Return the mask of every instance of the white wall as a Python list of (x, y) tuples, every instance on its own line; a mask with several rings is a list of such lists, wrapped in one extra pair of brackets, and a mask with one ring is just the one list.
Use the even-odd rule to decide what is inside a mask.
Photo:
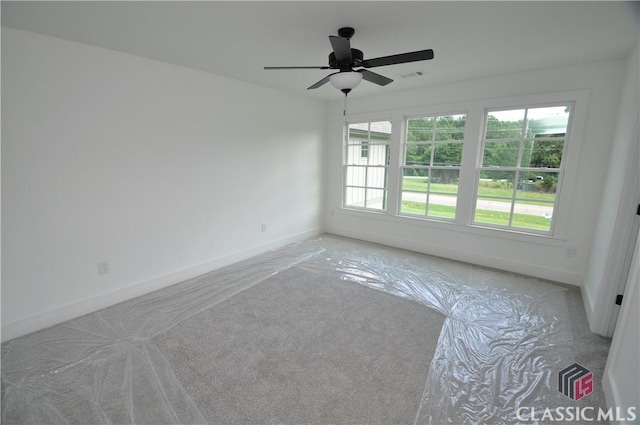
[(640, 60), (638, 45), (628, 59), (613, 137), (609, 139), (611, 155), (605, 180), (605, 188), (595, 232), (593, 248), (589, 261), (583, 292), (585, 307), (592, 331), (607, 336), (612, 335), (618, 308), (613, 303), (616, 293), (626, 280), (630, 257), (640, 218), (633, 213), (640, 200), (640, 165), (638, 157), (638, 122), (640, 111)]
[[(332, 233), (359, 238), (455, 259), (577, 285), (582, 284), (586, 271), (610, 157), (611, 137), (614, 133), (625, 61), (608, 61), (577, 66), (530, 71), (423, 88), (419, 90), (349, 100), (347, 115), (358, 118), (370, 116), (376, 119), (388, 119), (393, 111), (429, 109), (434, 112), (453, 112), (450, 107), (463, 112), (470, 104), (474, 109), (479, 105), (521, 96), (535, 97), (553, 93), (557, 98), (570, 91), (583, 93), (582, 105), (583, 121), (578, 132), (574, 132), (572, 165), (566, 169), (573, 183), (563, 188), (565, 202), (560, 207), (567, 223), (558, 238), (530, 237), (480, 229), (470, 226), (447, 224), (341, 209), (342, 185), (341, 179), (343, 106), (341, 101), (333, 103), (329, 115), (327, 194), (327, 230)], [(566, 247), (576, 247), (575, 258), (565, 256)]]
[[(173, 65), (16, 30), (2, 28), (2, 339), (6, 340), (270, 249), (321, 232), (323, 148), (326, 130), (326, 104), (306, 98)], [(109, 261), (110, 274), (97, 275), (98, 261)], [(261, 232), (263, 222), (268, 231)]]

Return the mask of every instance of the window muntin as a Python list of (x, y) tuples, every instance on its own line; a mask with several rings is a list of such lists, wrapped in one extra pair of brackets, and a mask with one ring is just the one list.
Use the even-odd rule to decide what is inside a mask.
[(482, 142), (482, 158), (477, 177), (475, 209), (473, 220), (474, 224), (523, 229), (536, 233), (552, 233), (554, 212), (562, 173), (562, 158), (570, 114), (570, 105), (564, 105), (514, 109), (487, 112), (485, 116), (485, 130)]
[(421, 216), (440, 219), (455, 219), (458, 189), (458, 181), (460, 173), (466, 114), (430, 116), (407, 119), (406, 124), (404, 158), (401, 175), (402, 176), (400, 214), (404, 215)]
[(376, 122), (354, 123), (348, 125), (347, 134), (346, 153), (344, 169), (345, 192), (344, 197), (344, 206), (376, 210), (387, 210), (387, 199), (388, 173), (392, 125), (390, 121), (374, 121)]

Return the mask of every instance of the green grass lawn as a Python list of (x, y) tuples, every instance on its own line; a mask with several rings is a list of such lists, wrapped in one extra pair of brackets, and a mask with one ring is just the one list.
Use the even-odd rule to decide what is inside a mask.
[[(432, 204), (429, 209), (429, 215), (442, 218), (447, 218), (451, 219), (455, 218), (455, 207), (442, 205)], [(401, 211), (404, 213), (416, 214), (425, 215), (425, 203), (416, 202), (412, 201), (402, 201), (402, 206)]]
[[(555, 193), (518, 191), (517, 196), (519, 203), (534, 205), (549, 205), (555, 201)], [(427, 179), (423, 177), (404, 176), (402, 189), (410, 191), (418, 191), (427, 192)], [(511, 199), (513, 194), (513, 188), (494, 188), (481, 186), (479, 196), (499, 197)], [(458, 184), (452, 184), (432, 183), (430, 188), (431, 192), (446, 194), (458, 194)]]
[[(514, 213), (512, 224), (513, 227), (536, 230), (550, 231), (551, 220), (538, 216), (516, 213)], [(505, 212), (499, 212), (488, 210), (476, 210), (475, 222), (502, 225), (508, 225), (509, 213)], [(430, 205), (429, 212), (429, 216), (434, 217), (454, 219), (455, 217), (455, 206), (434, 205)], [(403, 201), (401, 209), (402, 213), (421, 215), (425, 215), (425, 203), (410, 201)]]

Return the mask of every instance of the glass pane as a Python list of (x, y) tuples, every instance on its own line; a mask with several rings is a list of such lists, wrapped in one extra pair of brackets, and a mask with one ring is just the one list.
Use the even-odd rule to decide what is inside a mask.
[(534, 140), (525, 142), (522, 155), (521, 166), (526, 167), (555, 168), (560, 168), (562, 158), (562, 154), (564, 146), (564, 139), (560, 138), (556, 140)]
[(401, 213), (409, 214), (426, 215), (426, 193), (404, 192), (402, 193), (401, 208)]
[(391, 134), (392, 126), (390, 121), (380, 121), (376, 122), (370, 122), (370, 139), (371, 143), (389, 143), (391, 139)]
[(457, 166), (461, 166), (462, 152), (463, 143), (443, 143), (434, 145), (433, 165), (440, 166), (448, 165)]
[(384, 145), (376, 144), (370, 144), (368, 147), (368, 165), (386, 165), (387, 163), (388, 150), (388, 146), (383, 144)]
[(527, 137), (545, 137), (563, 135), (567, 132), (570, 111), (569, 106), (559, 106), (528, 109), (527, 116)]
[(559, 173), (541, 172), (521, 172), (519, 178), (516, 195), (517, 199), (520, 199), (554, 204), (556, 193), (559, 175)]
[(366, 167), (358, 167), (348, 166), (346, 170), (346, 186), (365, 186), (365, 179)]
[(386, 180), (387, 172), (386, 168), (382, 167), (367, 167), (367, 187), (380, 188), (386, 188)]
[(531, 229), (543, 230), (550, 231), (550, 225), (553, 214), (553, 203), (548, 204), (539, 202), (537, 203), (532, 203), (528, 201), (516, 200), (514, 207), (514, 215), (512, 221), (512, 226)]
[(406, 147), (405, 161), (405, 165), (430, 165), (431, 159), (432, 144), (407, 144)]
[(437, 192), (442, 193), (457, 194), (458, 190), (459, 169), (431, 169), (431, 179), (430, 192)]
[(405, 190), (425, 192), (427, 191), (428, 175), (428, 169), (423, 169), (405, 168), (403, 171), (402, 189)]
[(466, 116), (464, 115), (456, 115), (452, 116), (441, 116), (436, 118), (435, 141), (447, 141), (452, 140), (462, 141), (464, 138), (464, 131)]
[(347, 187), (345, 195), (345, 205), (348, 206), (364, 207), (365, 189), (359, 188), (355, 188)]
[(517, 165), (517, 160), (520, 142), (514, 141), (512, 142), (486, 142), (484, 149), (482, 166), (511, 166), (513, 167)]
[(495, 171), (481, 171), (480, 178), (478, 184), (478, 195), (491, 196), (507, 198), (512, 198), (514, 188), (513, 184), (515, 176), (515, 172)]
[(406, 142), (429, 141), (433, 141), (433, 135), (434, 117), (424, 117), (426, 118), (409, 119), (407, 122), (407, 135)]
[[(359, 143), (355, 145), (347, 145), (347, 165), (367, 165), (368, 156), (362, 156), (363, 144)], [(367, 142), (362, 142), (365, 143)]]
[(444, 195), (431, 193), (429, 197), (428, 215), (431, 216), (451, 219), (455, 219), (457, 196)]
[(349, 124), (348, 131), (348, 143), (351, 144), (358, 143), (363, 140), (368, 140), (369, 127), (369, 123), (359, 123), (355, 124)]
[(386, 208), (386, 198), (385, 200), (386, 191), (377, 189), (366, 189), (366, 207), (373, 209), (379, 209), (381, 210)]
[(525, 110), (523, 109), (516, 110), (494, 111), (487, 114), (486, 131), (486, 139), (520, 138), (522, 133)]
[(490, 224), (508, 226), (511, 206), (511, 203), (500, 200), (485, 198), (477, 198), (474, 221), (480, 223), (486, 223)]

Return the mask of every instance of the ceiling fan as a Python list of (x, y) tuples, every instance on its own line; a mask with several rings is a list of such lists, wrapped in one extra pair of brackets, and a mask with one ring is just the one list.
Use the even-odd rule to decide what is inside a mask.
[[(338, 36), (328, 36), (333, 50), (329, 55), (329, 66), (291, 66), (263, 67), (266, 70), (301, 69), (333, 69), (339, 71), (329, 75), (307, 88), (309, 90), (318, 88), (329, 82), (335, 87), (342, 91), (346, 95), (360, 83), (362, 79), (383, 86), (392, 82), (393, 80), (382, 75), (369, 71), (368, 68), (399, 64), (434, 59), (434, 52), (430, 49), (369, 59), (365, 59), (362, 51), (350, 47), (350, 40), (356, 31), (350, 27), (339, 28)], [(354, 69), (360, 67), (365, 69)]]

